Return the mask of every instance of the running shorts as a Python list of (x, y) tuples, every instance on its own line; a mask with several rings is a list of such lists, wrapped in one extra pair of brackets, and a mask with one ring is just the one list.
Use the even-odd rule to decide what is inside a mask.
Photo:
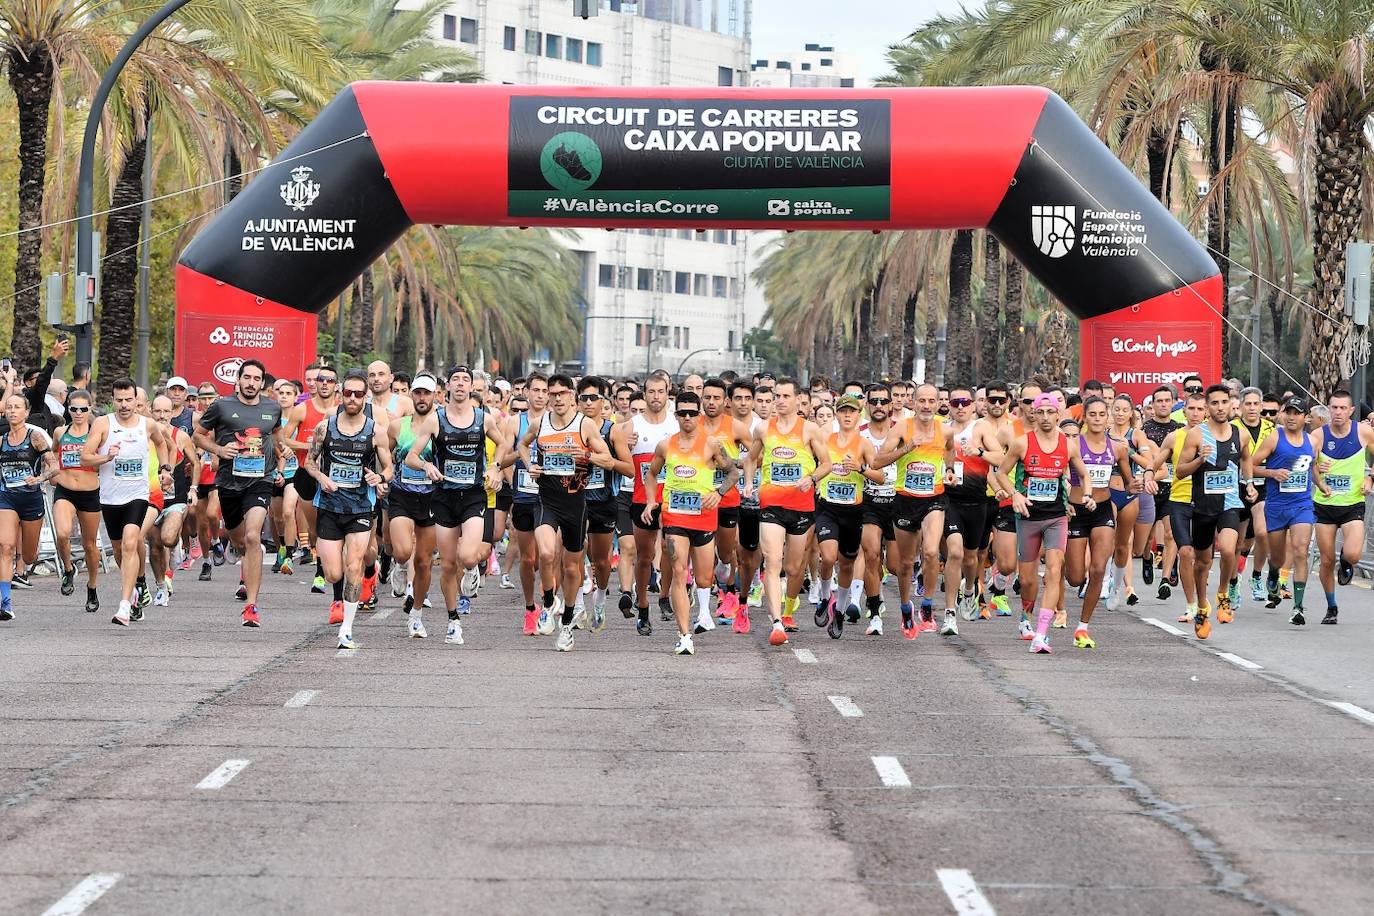
[(990, 541), (991, 527), (987, 501), (965, 502), (949, 499), (945, 508), (945, 531), (947, 536), (956, 534), (960, 535), (965, 549), (977, 551), (986, 549)]
[(44, 499), (41, 491), (10, 490), (0, 487), (0, 510), (7, 510), (16, 512), (21, 522), (29, 522), (42, 519), (45, 513)]
[[(1316, 504), (1314, 513), (1316, 524), (1340, 527), (1352, 522), (1364, 522), (1365, 514), (1365, 506), (1362, 502), (1351, 506), (1335, 506)], [(1270, 523), (1271, 531), (1274, 526)]]
[(1313, 504), (1309, 502), (1289, 503), (1266, 503), (1265, 511), (1267, 528), (1271, 532), (1281, 531), (1297, 525), (1308, 524), (1315, 524), (1316, 518)]
[(676, 526), (667, 526), (662, 529), (662, 533), (665, 537), (674, 536), (683, 537), (688, 540), (690, 547), (695, 548), (705, 547), (713, 542), (715, 535), (715, 531), (702, 531)]
[(317, 519), (317, 539), (323, 541), (343, 541), (346, 535), (369, 533), (372, 529), (373, 513), (349, 514), (338, 513), (320, 508)]
[(126, 526), (135, 526), (141, 528), (146, 519), (150, 504), (146, 499), (137, 499), (121, 505), (101, 504), (101, 511), (106, 528), (111, 541), (121, 541)]
[(540, 502), (534, 514), (535, 528), (544, 527), (553, 527), (560, 535), (564, 551), (579, 552), (585, 549), (587, 526), (587, 509), (585, 500), (578, 499), (569, 501), (556, 501)]
[(839, 553), (847, 559), (853, 560), (858, 556), (862, 541), (863, 515), (861, 506), (850, 506), (836, 505), (819, 499), (815, 516), (817, 542), (837, 541)]
[(587, 525), (588, 533), (602, 535), (616, 532), (618, 523), (618, 508), (615, 499), (606, 499), (602, 500), (590, 500), (586, 502)]
[(390, 493), (390, 515), (392, 519), (403, 518), (410, 519), (417, 528), (431, 527), (435, 524), (433, 508), (435, 501), (435, 493), (420, 493), (397, 489)]
[(815, 520), (814, 513), (774, 506), (771, 506), (760, 510), (760, 524), (773, 524), (783, 527), (787, 535), (792, 536), (804, 535), (813, 527)]
[(1112, 501), (1108, 500), (1103, 503), (1096, 504), (1094, 510), (1089, 511), (1080, 504), (1074, 504), (1074, 514), (1068, 523), (1068, 539), (1074, 539), (1088, 538), (1095, 528), (1115, 528), (1115, 508)]
[(1019, 559), (1023, 562), (1036, 562), (1042, 550), (1065, 550), (1068, 537), (1068, 520), (1066, 516), (1031, 520), (1019, 516), (1016, 520), (1017, 549)]
[(877, 500), (873, 499), (865, 499), (861, 506), (862, 520), (865, 526), (874, 526), (880, 528), (883, 541), (895, 541), (895, 529), (893, 521), (893, 515), (894, 499)]
[(487, 511), (487, 494), (481, 487), (465, 490), (437, 490), (432, 494), (431, 511), (435, 524), (443, 528), (454, 529), (461, 528), (466, 521), (475, 518), (485, 518)]
[(739, 510), (739, 548), (745, 551), (752, 552), (758, 551), (760, 544), (760, 510), (747, 508), (741, 506)]
[(98, 488), (85, 491), (71, 490), (59, 485), (54, 485), (54, 503), (61, 500), (69, 502), (78, 512), (97, 513), (101, 511)]
[(1210, 551), (1214, 545), (1217, 532), (1226, 529), (1231, 529), (1239, 533), (1241, 526), (1238, 509), (1228, 509), (1215, 516), (1192, 513), (1191, 536), (1192, 545), (1196, 551)]
[(223, 487), (219, 488), (220, 507), (224, 525), (227, 530), (234, 530), (243, 524), (249, 511), (260, 508), (266, 511), (270, 507), (272, 496), (272, 481), (261, 478), (242, 490), (231, 490)]
[(907, 496), (899, 493), (895, 498), (893, 514), (894, 524), (897, 529), (912, 533), (919, 532), (922, 528), (925, 519), (931, 512), (944, 512), (946, 503), (944, 495), (929, 497), (919, 497)]

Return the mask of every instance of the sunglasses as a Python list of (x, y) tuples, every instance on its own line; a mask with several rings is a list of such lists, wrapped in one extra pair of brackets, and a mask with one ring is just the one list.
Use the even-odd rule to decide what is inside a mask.
[(586, 393), (579, 395), (578, 399), (582, 401), (593, 402), (601, 400), (602, 396), (597, 393)]
[(1020, 400), (1020, 404), (1026, 406), (1032, 406), (1034, 402), (1034, 399), (1027, 398), (1023, 398)]
[(202, 392), (198, 394), (198, 399), (213, 399), (217, 397), (217, 392)]
[(955, 407), (964, 407), (971, 406), (973, 402), (972, 399), (966, 398), (951, 398), (949, 402), (950, 406)]
[(1184, 390), (1186, 394), (1187, 393), (1201, 393), (1205, 390), (1202, 386), (1198, 385), (1196, 386), (1185, 386)]
[(1010, 398), (1004, 397), (988, 397), (986, 401), (990, 404), (999, 405), (1006, 404)]
[(88, 413), (92, 410), (90, 407), (69, 407), (68, 412), (73, 414)]
[(1262, 417), (1272, 418), (1277, 416), (1279, 412), (1276, 408), (1275, 410), (1261, 410), (1260, 412)]
[(692, 418), (700, 415), (700, 411), (686, 410), (679, 410), (674, 413), (678, 418)]
[(319, 384), (337, 384), (338, 380), (336, 377), (320, 377), (315, 381)]
[(366, 391), (345, 390), (342, 391), (342, 396), (347, 399), (364, 399), (367, 395)]
[(876, 406), (884, 406), (892, 403), (892, 398), (877, 398), (871, 397), (866, 400), (868, 404)]

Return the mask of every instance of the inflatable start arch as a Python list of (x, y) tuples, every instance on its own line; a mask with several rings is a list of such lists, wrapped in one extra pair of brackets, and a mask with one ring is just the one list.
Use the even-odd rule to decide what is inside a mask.
[(1053, 92), (1035, 87), (797, 90), (564, 87), (365, 82), (347, 87), (186, 249), (177, 266), (177, 369), (184, 376), (232, 381), (235, 360), (260, 355), (277, 374), (295, 374), (314, 353), (314, 317), (412, 224), (799, 229), (803, 230), (987, 228), (1082, 322), (1082, 371), (1138, 395), (1191, 372), (1217, 377), (1221, 336), (1219, 271), (1204, 249)]

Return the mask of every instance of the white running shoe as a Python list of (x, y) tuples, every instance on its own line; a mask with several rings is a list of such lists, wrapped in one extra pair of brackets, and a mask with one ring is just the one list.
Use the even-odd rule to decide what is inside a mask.
[(425, 609), (432, 609), (432, 603), (427, 595), (423, 600), (421, 606)]
[(557, 625), (555, 621), (561, 617), (560, 599), (555, 598), (554, 606), (546, 608), (541, 608), (536, 627), (536, 633), (541, 636), (553, 635)]
[(1051, 654), (1052, 650), (1047, 636), (1042, 637), (1037, 635), (1032, 641), (1029, 651), (1034, 654)]
[(338, 648), (346, 650), (356, 650), (358, 646), (351, 633), (347, 633), (341, 632), (338, 637)]
[(500, 578), (500, 588), (505, 589), (513, 589), (515, 586), (507, 574), (502, 574)]
[(445, 644), (458, 645), (463, 645), (464, 641), (461, 624), (458, 620), (450, 620), (448, 624), (445, 640)]
[(582, 604), (579, 597), (579, 601), (574, 610), (574, 615), (572, 625), (573, 629), (585, 630), (589, 629), (589, 623), (585, 608)]
[(686, 634), (682, 634), (675, 645), (674, 652), (677, 655), (694, 655), (694, 645), (691, 636)]
[[(1104, 607), (1109, 611), (1117, 611), (1120, 601), (1120, 594), (1123, 589), (1112, 588), (1104, 594)], [(1111, 584), (1110, 579), (1107, 584)]]
[(572, 625), (561, 625), (555, 643), (555, 650), (561, 652), (566, 652), (572, 650), (574, 643), (574, 635)]
[(816, 605), (820, 604), (820, 584), (819, 579), (813, 579), (808, 594), (809, 604)]
[(875, 636), (879, 636), (883, 635), (883, 628), (881, 616), (874, 615), (869, 618), (869, 622), (864, 635)]
[(958, 598), (959, 614), (965, 621), (973, 621), (978, 617), (979, 609), (978, 603), (975, 593), (961, 593)]
[(169, 596), (165, 588), (159, 587), (156, 592), (153, 601), (153, 606), (162, 607), (169, 607)]
[(605, 611), (606, 600), (604, 596), (600, 601), (596, 602), (593, 607), (592, 614), (590, 631), (593, 633), (600, 633), (604, 629), (606, 621)]
[(477, 567), (469, 567), (464, 573), (460, 583), (460, 594), (469, 597), (474, 597), (477, 593), (481, 584), (481, 576)]
[(409, 619), (408, 628), (409, 638), (416, 639), (423, 639), (427, 638), (427, 632), (420, 617), (412, 614)]
[(1019, 624), (1018, 631), (1018, 638), (1025, 640), (1034, 638), (1035, 632), (1028, 619), (1022, 618)]
[(699, 634), (710, 631), (716, 628), (716, 624), (709, 614), (699, 615), (695, 623), (694, 632)]
[(940, 636), (953, 636), (958, 635), (957, 618), (954, 608), (947, 608), (944, 615), (943, 622), (938, 631)]
[(408, 588), (408, 580), (407, 570), (405, 564), (399, 563), (393, 563), (389, 579), (391, 587), (392, 596), (396, 598), (402, 598), (407, 594)]

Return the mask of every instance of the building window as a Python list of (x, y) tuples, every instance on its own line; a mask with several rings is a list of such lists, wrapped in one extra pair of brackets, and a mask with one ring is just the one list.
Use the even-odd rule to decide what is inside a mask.
[(622, 266), (618, 268), (617, 287), (624, 289), (628, 289), (632, 288), (633, 280), (633, 269), (627, 266)]
[(463, 43), (476, 44), (478, 39), (477, 38), (478, 24), (476, 20), (467, 18), (462, 18), (460, 22), (460, 27), (459, 38)]
[(545, 36), (545, 56), (551, 58), (562, 58), (562, 40), (561, 36), (553, 34), (549, 34)]
[(718, 86), (732, 86), (734, 83), (734, 73), (732, 69), (728, 67), (718, 66)]
[(526, 30), (525, 33), (524, 50), (526, 54), (534, 55), (538, 55), (540, 52), (542, 36), (540, 32), (536, 31)]
[(829, 58), (820, 58), (820, 67), (833, 67), (833, 59)]
[(595, 42), (588, 42), (586, 46), (586, 63), (591, 66), (598, 67), (602, 66), (602, 44)]
[(690, 338), (690, 327), (683, 327), (682, 340), (682, 349), (690, 349), (691, 345)]
[(598, 278), (598, 287), (611, 288), (614, 286), (614, 270), (613, 265), (603, 263), (599, 265)]
[(855, 82), (853, 78), (841, 78), (840, 84), (842, 88), (854, 88)]
[(669, 292), (672, 287), (672, 271), (660, 270), (656, 272), (656, 282), (655, 291), (665, 293)]
[(636, 323), (635, 328), (635, 346), (649, 346), (649, 340), (648, 325), (641, 323)]
[(693, 231), (689, 229), (679, 229), (677, 232), (677, 238), (683, 240), (691, 241), (694, 237)]
[(728, 345), (728, 350), (733, 351), (737, 350), (736, 343), (736, 332), (733, 330), (729, 330), (727, 335)]
[(675, 272), (674, 279), (674, 292), (677, 294), (687, 295), (691, 293), (691, 274), (686, 272)]
[(712, 233), (712, 239), (715, 243), (724, 244), (729, 244), (729, 234), (727, 230), (716, 229)]
[(565, 53), (566, 59), (571, 62), (581, 63), (583, 58), (583, 43), (581, 39), (570, 38), (566, 41)]
[(639, 268), (636, 273), (636, 289), (643, 291), (650, 291), (652, 287), (652, 281), (653, 273), (651, 269)]
[(805, 72), (811, 70), (811, 64), (808, 62), (803, 62), (801, 65), (801, 70)]
[(716, 298), (727, 298), (727, 277), (717, 275), (712, 278), (712, 295)]
[(681, 349), (683, 345), (682, 342), (682, 328), (679, 326), (673, 326), (673, 347), (676, 349)]
[(693, 292), (695, 296), (705, 296), (709, 295), (709, 279), (707, 275), (703, 274), (694, 274)]
[(457, 17), (445, 14), (442, 21), (442, 27), (443, 39), (451, 41), (456, 40), (457, 36)]
[(503, 34), (503, 46), (506, 51), (513, 51), (516, 49), (516, 29), (512, 26), (505, 26)]

